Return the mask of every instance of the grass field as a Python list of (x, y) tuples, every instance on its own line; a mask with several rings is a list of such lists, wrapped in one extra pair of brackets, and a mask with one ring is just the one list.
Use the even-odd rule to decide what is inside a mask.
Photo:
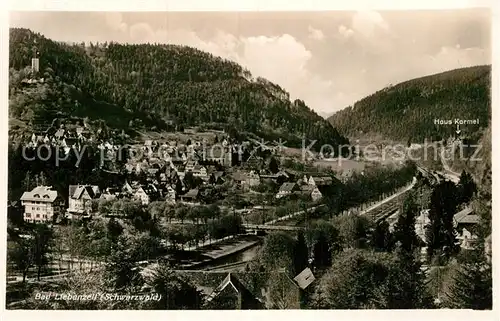
[(337, 172), (341, 172), (350, 170), (355, 171), (361, 171), (365, 169), (367, 164), (365, 162), (347, 159), (334, 159), (330, 160), (318, 160), (313, 163), (316, 166), (329, 168)]

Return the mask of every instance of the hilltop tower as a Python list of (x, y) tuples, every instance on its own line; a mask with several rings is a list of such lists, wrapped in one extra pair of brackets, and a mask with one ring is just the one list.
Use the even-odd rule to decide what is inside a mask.
[(39, 57), (38, 59), (39, 54), (38, 50), (36, 46), (36, 39), (35, 41), (35, 45), (33, 48), (33, 53), (34, 53), (33, 57), (31, 61), (31, 66), (33, 74), (34, 73), (38, 73), (39, 71)]

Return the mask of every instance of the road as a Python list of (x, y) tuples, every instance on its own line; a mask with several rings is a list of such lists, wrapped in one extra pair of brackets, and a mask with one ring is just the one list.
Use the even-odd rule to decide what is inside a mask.
[(243, 224), (243, 225), (246, 229), (253, 230), (272, 230), (291, 231), (296, 231), (302, 229), (302, 227), (291, 226), (281, 225), (271, 225), (263, 224), (259, 225), (253, 224)]
[(326, 206), (323, 204), (321, 205), (315, 206), (305, 210), (301, 210), (285, 216), (281, 217), (278, 218), (264, 223), (263, 225), (272, 225), (280, 221), (282, 221), (290, 219), (305, 213), (313, 211), (317, 209)]
[(450, 152), (443, 149), (444, 150), (440, 153), (440, 157), (441, 161), (444, 171), (438, 172), (440, 174), (451, 181), (457, 184), (460, 180), (460, 174), (453, 171), (449, 166), (446, 161), (444, 156), (447, 152), (449, 154)]
[(451, 169), (442, 159), (442, 163), (444, 170), (445, 171), (437, 172), (449, 180), (455, 183), (458, 183), (460, 180), (460, 174), (457, 173), (451, 170)]

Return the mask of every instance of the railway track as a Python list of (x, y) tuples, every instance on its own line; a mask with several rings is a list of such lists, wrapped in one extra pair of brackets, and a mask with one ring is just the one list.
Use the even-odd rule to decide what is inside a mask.
[(406, 192), (401, 194), (387, 202), (382, 204), (379, 206), (363, 214), (365, 216), (370, 217), (373, 221), (377, 223), (388, 218), (399, 210), (401, 202), (403, 201), (406, 196)]
[[(376, 223), (386, 219), (396, 213), (400, 209), (400, 205), (403, 201), (407, 194), (411, 189), (410, 189), (402, 193), (401, 194), (386, 202), (374, 208), (363, 213), (362, 215), (369, 217)], [(417, 166), (417, 170), (425, 177), (431, 180), (431, 184), (438, 184), (444, 179), (439, 174), (433, 171)]]

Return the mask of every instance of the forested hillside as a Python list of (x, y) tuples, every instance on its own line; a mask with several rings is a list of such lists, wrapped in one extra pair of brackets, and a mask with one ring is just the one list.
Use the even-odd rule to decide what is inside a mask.
[(393, 140), (405, 142), (409, 141), (417, 143), (422, 142), (426, 139), (437, 139), (449, 137), (457, 128), (453, 125), (434, 125), (434, 119), (479, 119), (479, 125), (467, 125), (460, 128), (465, 135), (478, 138), (482, 129), (487, 127), (491, 112), (490, 94), (491, 72), (491, 66), (477, 66), (459, 69), (411, 80), (385, 88), (357, 102), (352, 106), (338, 112), (328, 119), (332, 125), (338, 129), (341, 134), (349, 137), (363, 136), (376, 133)]
[[(176, 125), (232, 126), (238, 130), (259, 134), (267, 138), (282, 138), (298, 146), (303, 136), (333, 145), (349, 143), (330, 124), (311, 110), (300, 100), (290, 101), (288, 93), (277, 85), (261, 78), (253, 79), (249, 71), (235, 63), (196, 49), (182, 46), (149, 44), (141, 45), (126, 45), (114, 43), (91, 44), (90, 46), (58, 43), (26, 29), (10, 29), (10, 117), (21, 121), (32, 127), (49, 126), (54, 117), (88, 117), (92, 120), (104, 120), (107, 126), (127, 129), (139, 126), (146, 130), (170, 130)], [(31, 75), (29, 67), (35, 50), (39, 52), (40, 66), (40, 75)], [(44, 83), (26, 86), (23, 80), (29, 77), (44, 78)]]

